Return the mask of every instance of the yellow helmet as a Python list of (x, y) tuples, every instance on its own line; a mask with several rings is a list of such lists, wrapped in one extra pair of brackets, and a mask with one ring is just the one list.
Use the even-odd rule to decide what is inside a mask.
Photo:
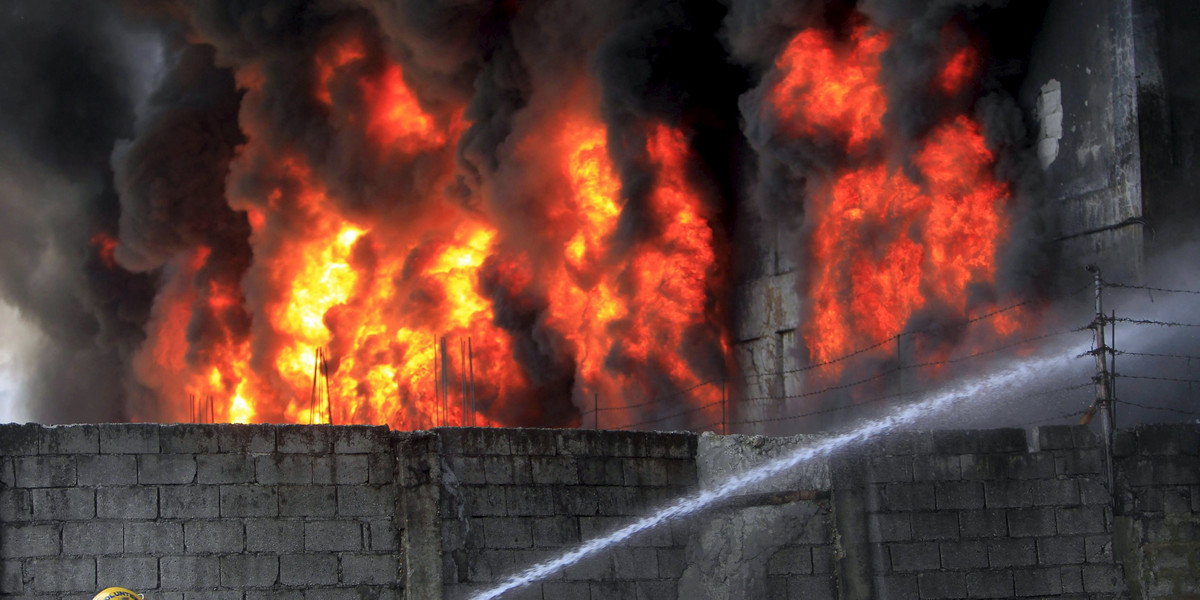
[(125, 588), (117, 587), (110, 587), (101, 591), (94, 596), (92, 600), (143, 600), (143, 596)]

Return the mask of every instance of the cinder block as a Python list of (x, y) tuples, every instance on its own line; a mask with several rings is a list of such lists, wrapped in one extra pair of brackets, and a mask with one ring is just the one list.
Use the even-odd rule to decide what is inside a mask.
[(984, 508), (984, 484), (974, 481), (953, 481), (949, 482), (939, 482), (935, 484), (935, 496), (937, 510), (971, 510)]
[(150, 454), (138, 456), (138, 482), (143, 485), (170, 484), (181, 485), (195, 482), (196, 472), (196, 461), (194, 456), (190, 455), (168, 454)]
[(0, 456), (0, 488), (15, 487), (16, 483), (14, 461), (14, 457)]
[(1111, 499), (1106, 483), (1098, 478), (1082, 478), (1075, 480), (1079, 487), (1080, 497), (1080, 503), (1086, 505), (1108, 505)]
[(1064, 508), (1056, 509), (1056, 517), (1059, 534), (1070, 535), (1096, 533), (1102, 533), (1106, 531), (1104, 508), (1096, 506)]
[(97, 517), (104, 519), (153, 519), (158, 517), (159, 511), (159, 505), (158, 488), (149, 486), (143, 487), (101, 487), (96, 490), (96, 505)]
[(199, 520), (184, 522), (184, 533), (185, 551), (189, 554), (218, 553), (239, 553), (243, 551), (245, 545), (244, 526), (240, 520)]
[(867, 473), (868, 481), (875, 483), (913, 482), (912, 465), (912, 458), (905, 456), (898, 457), (871, 457), (867, 463)]
[(970, 454), (960, 456), (961, 472), (961, 478), (965, 480), (980, 481), (1007, 478), (1008, 474), (1009, 464), (1007, 455)]
[(374, 520), (367, 523), (367, 549), (376, 552), (393, 552), (399, 548), (399, 530), (395, 523), (390, 520)]
[(184, 551), (182, 522), (174, 521), (132, 521), (123, 523), (124, 550), (128, 554), (147, 554), (157, 556), (180, 554)]
[[(594, 515), (598, 514), (599, 501), (596, 489), (583, 486), (561, 486), (551, 488), (551, 494), (554, 500), (554, 514), (571, 515)], [(641, 498), (635, 493), (629, 500), (634, 503), (630, 508), (636, 511), (637, 503)]]
[(224, 425), (200, 424), (175, 424), (171, 425), (161, 426), (160, 435), (160, 444), (162, 453), (196, 454), (217, 452), (219, 450), (218, 431)]
[(482, 486), (465, 486), (460, 489), (463, 514), (467, 516), (507, 516), (505, 493), (501, 493), (500, 489)]
[(137, 485), (137, 457), (133, 455), (101, 455), (92, 454), (77, 456), (77, 484), (84, 486), (112, 486)]
[(1153, 473), (1155, 482), (1159, 485), (1195, 485), (1200, 484), (1200, 457), (1192, 456), (1157, 456), (1153, 461)]
[(43, 427), (36, 424), (0, 424), (0, 456), (26, 456), (39, 454), (39, 440)]
[(833, 573), (834, 559), (834, 550), (832, 546), (815, 546), (811, 548), (813, 560), (813, 574), (824, 574)]
[(548, 581), (544, 583), (540, 592), (543, 598), (547, 597), (559, 600), (591, 600), (589, 583), (585, 581), (572, 581), (562, 582)]
[(1028, 538), (1016, 538), (1012, 539), (991, 539), (987, 541), (988, 547), (989, 565), (994, 568), (1021, 566), (1031, 566), (1036, 564), (1037, 558), (1034, 539)]
[(273, 454), (255, 457), (255, 467), (256, 481), (260, 484), (268, 485), (281, 484), (311, 484), (313, 480), (313, 457), (307, 455), (285, 454)]
[(580, 542), (579, 524), (577, 518), (564, 516), (537, 518), (531, 520), (533, 540), (533, 546), (541, 548), (552, 548), (576, 544)]
[(361, 485), (357, 486), (337, 486), (337, 514), (341, 516), (391, 516), (395, 511), (396, 500), (394, 489), (388, 486), (378, 486)]
[(1054, 536), (1057, 530), (1055, 511), (1053, 508), (1034, 508), (1030, 509), (1009, 509), (1007, 517), (1009, 532), (1012, 537), (1031, 537)]
[(119, 557), (101, 556), (96, 559), (97, 588), (115, 583), (123, 587), (138, 590), (148, 590), (158, 587), (159, 578), (158, 559), (154, 557)]
[(833, 577), (826, 575), (813, 575), (811, 576), (788, 576), (787, 581), (787, 592), (789, 598), (836, 598), (836, 584)]
[(389, 484), (396, 482), (397, 466), (397, 460), (394, 454), (375, 453), (368, 455), (368, 483), (376, 485)]
[(605, 486), (614, 485), (619, 486), (624, 484), (624, 472), (622, 459), (610, 457), (583, 457), (578, 459), (577, 463), (579, 480), (582, 485), (597, 486)]
[(279, 557), (280, 565), (279, 583), (283, 585), (310, 586), (333, 585), (338, 584), (338, 567), (336, 554), (301, 554), (299, 555), (284, 555)]
[(913, 539), (913, 533), (910, 513), (882, 513), (868, 515), (868, 535), (871, 542), (884, 542), (907, 541)]
[[(532, 471), (533, 483), (540, 485), (575, 485), (579, 483), (577, 470), (574, 459), (554, 456), (532, 456), (530, 460)], [(663, 478), (665, 482), (665, 472)]]
[[(599, 486), (588, 488), (588, 494), (594, 494), (597, 502), (598, 514), (611, 516), (626, 515), (633, 515), (638, 512), (634, 508), (639, 502), (637, 489), (631, 487), (617, 486)], [(583, 514), (595, 515), (597, 511), (588, 512), (585, 505)], [(562, 490), (562, 494), (571, 494), (571, 488)]]
[(974, 571), (966, 574), (966, 585), (967, 597), (972, 599), (993, 598), (1011, 598), (1014, 593), (1013, 574), (1008, 571)]
[(276, 425), (276, 453), (289, 453), (327, 455), (332, 453), (332, 427), (328, 426), (296, 425)]
[(38, 456), (16, 457), (14, 462), (16, 487), (30, 488), (68, 487), (76, 485), (76, 461), (74, 456), (48, 455), (50, 456)]
[(954, 481), (962, 478), (962, 466), (958, 455), (941, 456), (937, 455), (919, 455), (912, 458), (913, 478), (917, 482), (934, 481)]
[(96, 562), (94, 558), (33, 558), (24, 562), (24, 586), (30, 590), (40, 592), (87, 592), (94, 593), (96, 582)]
[(220, 516), (220, 505), (219, 490), (218, 486), (193, 485), (185, 486), (164, 486), (159, 489), (159, 513), (162, 518), (215, 518)]
[(220, 515), (227, 518), (232, 517), (253, 517), (274, 516), (278, 515), (278, 502), (276, 488), (249, 484), (247, 485), (228, 485), (220, 486)]
[(103, 454), (151, 454), (160, 452), (160, 425), (154, 424), (106, 424), (99, 427), (99, 451)]
[(104, 521), (95, 520), (86, 522), (69, 522), (62, 524), (62, 552), (64, 556), (78, 556), (83, 557), (123, 553), (123, 536), (122, 523), (118, 521)]
[(226, 484), (249, 483), (253, 482), (255, 477), (255, 469), (253, 459), (245, 454), (204, 454), (196, 456), (196, 464), (197, 470), (196, 481), (200, 484)]
[(892, 511), (935, 510), (935, 498), (934, 485), (929, 483), (914, 484), (910, 483), (891, 483), (879, 487), (880, 510)]
[[(513, 516), (551, 516), (555, 514), (554, 488), (545, 487), (513, 486), (505, 486), (502, 493), (495, 493), (496, 498), (501, 501), (506, 508), (506, 514)], [(487, 488), (480, 488), (480, 493), (486, 493)], [(574, 490), (566, 488), (563, 493), (569, 493)], [(566, 511), (566, 515), (575, 514)]]
[[(24, 591), (22, 567), (21, 562), (16, 560), (0, 560), (0, 594), (7, 595), (15, 595), (20, 594)], [(0, 435), (4, 435), (1, 430)]]
[(315, 457), (313, 461), (313, 482), (320, 484), (340, 484), (344, 485), (363, 484), (367, 483), (369, 479), (369, 456), (364, 454), (357, 455), (349, 454)]
[(1030, 454), (1015, 454), (1006, 456), (1007, 467), (1005, 474), (1006, 478), (1015, 479), (1041, 479), (1054, 477), (1056, 473), (1055, 455), (1048, 453), (1034, 453)]
[(698, 476), (695, 462), (688, 460), (667, 460), (666, 464), (667, 468), (667, 484), (671, 486), (694, 488), (698, 483)]
[(487, 483), (481, 458), (473, 456), (450, 456), (443, 458), (443, 479), (450, 481), (451, 476), (456, 483), (469, 485), (477, 485)]
[(246, 541), (246, 552), (267, 552), (285, 554), (302, 552), (304, 542), (304, 530), (302, 521), (296, 520), (270, 519), (247, 519), (245, 523)]
[(224, 453), (270, 453), (276, 451), (276, 426), (256, 424), (252, 425), (240, 424), (227, 424), (220, 427), (217, 432), (218, 442), (218, 451)]
[(367, 454), (375, 452), (388, 451), (390, 447), (390, 429), (386, 426), (374, 426), (355, 425), (351, 426), (339, 426), (332, 428), (331, 434), (334, 454)]
[(1084, 590), (1082, 576), (1082, 568), (1078, 565), (1073, 565), (1069, 566), (1064, 566), (1059, 568), (1059, 573), (1063, 594), (1083, 594)]
[(1135, 430), (1137, 434), (1137, 450), (1139, 454), (1152, 456), (1177, 455), (1189, 455), (1194, 456), (1200, 453), (1200, 429), (1190, 425), (1174, 424), (1147, 424), (1138, 426)]
[(673, 581), (635, 581), (636, 597), (637, 600), (655, 600), (676, 598), (678, 594), (678, 587), (677, 582)]
[(1120, 565), (1112, 564), (1102, 565), (1098, 564), (1086, 565), (1082, 568), (1085, 592), (1092, 594), (1100, 593), (1104, 594), (1124, 591), (1125, 583)]
[(290, 516), (327, 517), (335, 515), (337, 506), (335, 486), (278, 486), (277, 493), (279, 508), (279, 514), (286, 517)]
[(658, 576), (657, 553), (655, 548), (621, 546), (612, 549), (615, 576), (619, 579), (653, 579)]
[(919, 598), (917, 575), (904, 575), (890, 574), (875, 577), (875, 592), (879, 598), (887, 598), (910, 599)]
[(1102, 473), (1104, 457), (1102, 449), (1097, 448), (1089, 448), (1055, 452), (1056, 474), (1067, 476), (1097, 474)]
[(493, 548), (505, 549), (528, 548), (532, 547), (532, 529), (530, 520), (515, 518), (483, 518), (475, 520), (482, 528), (486, 545)]
[(656, 548), (659, 571), (658, 577), (666, 579), (677, 579), (681, 577), (687, 565), (684, 548)]
[(1032, 506), (1032, 486), (1030, 481), (1024, 480), (996, 480), (984, 482), (984, 495), (985, 505), (989, 508), (1019, 508)]
[(1075, 447), (1073, 426), (1059, 425), (1034, 427), (1033, 436), (1037, 450), (1041, 451), (1065, 449), (1071, 449)]
[(170, 591), (176, 590), (189, 591), (218, 588), (220, 583), (219, 559), (215, 556), (169, 556), (161, 558), (159, 562), (160, 580), (160, 589)]
[(634, 583), (630, 581), (594, 581), (589, 582), (591, 600), (626, 600), (636, 597), (636, 589)]
[(918, 586), (921, 599), (953, 599), (958, 600), (966, 597), (966, 589), (965, 574), (958, 572), (930, 572), (918, 574)]
[(396, 556), (387, 554), (380, 555), (360, 554), (343, 554), (341, 561), (342, 585), (376, 585), (397, 584), (403, 582), (398, 560)]
[(361, 551), (364, 547), (363, 540), (362, 525), (356, 521), (305, 521), (304, 528), (305, 552), (314, 552)]
[[(628, 458), (621, 460), (625, 486), (664, 486), (669, 483), (667, 462), (665, 459), (647, 458)], [(535, 483), (537, 480), (537, 465), (535, 461)], [(562, 483), (570, 483), (568, 480)]]
[(272, 555), (237, 554), (220, 557), (219, 569), (222, 586), (238, 589), (272, 587), (278, 583), (279, 575), (279, 557)]
[(482, 456), (480, 460), (486, 483), (490, 485), (509, 485), (513, 483), (513, 467), (511, 457), (505, 456)]
[(811, 547), (805, 546), (788, 545), (781, 548), (771, 555), (767, 562), (767, 575), (811, 575), (813, 571)]
[(1038, 556), (1038, 563), (1044, 565), (1060, 565), (1081, 564), (1085, 562), (1084, 537), (1044, 537), (1037, 540)]
[(891, 566), (894, 571), (903, 572), (935, 570), (940, 568), (940, 554), (938, 544), (934, 542), (918, 542), (914, 543), (894, 543), (888, 545), (891, 561)]
[(912, 514), (912, 522), (913, 540), (944, 540), (957, 539), (959, 535), (959, 528), (958, 513), (953, 511), (941, 511), (937, 512), (918, 512)]
[(27, 521), (33, 519), (33, 508), (29, 490), (17, 489), (6, 489), (0, 486), (0, 522), (10, 522)]
[(532, 484), (532, 468), (529, 456), (512, 456), (513, 472), (513, 477), (512, 484), (517, 485), (527, 485)]
[(87, 454), (94, 454), (99, 452), (99, 427), (95, 425), (68, 425), (62, 426), (44, 427), (40, 429), (39, 444), (39, 454), (68, 454), (72, 455)]
[(1037, 569), (1018, 569), (1013, 572), (1014, 590), (1017, 597), (1040, 596), (1053, 596), (1061, 594), (1062, 590), (1060, 573), (1058, 568), (1039, 568)]
[(61, 549), (60, 540), (60, 524), (37, 524), (0, 522), (0, 558), (20, 558), (58, 555)]
[(1085, 537), (1085, 560), (1089, 563), (1113, 563), (1113, 548), (1111, 536), (1105, 534), (1103, 535), (1093, 535)]
[(959, 542), (945, 541), (939, 544), (939, 548), (941, 555), (941, 568), (956, 570), (987, 568), (988, 564), (987, 544), (983, 541), (971, 541)]
[(88, 488), (40, 488), (29, 490), (29, 498), (31, 499), (34, 519), (56, 521), (92, 519), (95, 515), (95, 491)]

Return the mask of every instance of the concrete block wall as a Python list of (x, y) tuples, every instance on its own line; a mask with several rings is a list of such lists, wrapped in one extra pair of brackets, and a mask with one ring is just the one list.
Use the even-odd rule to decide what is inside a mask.
[(0, 596), (19, 598), (90, 598), (101, 588), (116, 585), (132, 588), (157, 599), (359, 598), (358, 590), (370, 590), (373, 598), (401, 597), (403, 588), (392, 439), (387, 427), (338, 427), (128, 424), (56, 427), (0, 425)]
[[(693, 434), (574, 430), (506, 429), (438, 429), (441, 444), (442, 491), (441, 498), (444, 598), (459, 599), (535, 564), (556, 557), (575, 545), (625, 525), (654, 508), (696, 487), (696, 438)], [(683, 528), (679, 525), (655, 529), (508, 596), (514, 598), (646, 600), (677, 597), (677, 581), (685, 565)]]
[(1121, 594), (1124, 589), (1121, 568), (1113, 558), (1107, 493), (1101, 471), (1103, 456), (1098, 438), (1085, 428), (1049, 427), (1034, 431), (1035, 452), (1028, 452), (1025, 430), (955, 431), (895, 435), (875, 446), (863, 465), (868, 538), (873, 550), (872, 581), (880, 598), (1001, 598), (1026, 597), (1090, 598)]
[(1130, 590), (1135, 598), (1200, 598), (1200, 427), (1183, 425), (1149, 425), (1117, 432), (1114, 442), (1118, 481), (1116, 544), (1130, 580)]

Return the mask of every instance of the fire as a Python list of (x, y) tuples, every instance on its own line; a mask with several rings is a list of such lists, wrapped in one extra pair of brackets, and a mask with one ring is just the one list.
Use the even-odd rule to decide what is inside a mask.
[[(920, 140), (909, 170), (887, 162), (885, 157), (860, 156), (809, 197), (806, 217), (813, 225), (809, 248), (812, 267), (808, 280), (811, 309), (803, 329), (812, 362), (822, 363), (901, 333), (912, 314), (934, 301), (967, 316), (967, 286), (994, 280), (996, 248), (1005, 237), (1007, 188), (990, 174), (995, 157), (986, 145), (980, 125), (966, 115), (957, 115), (937, 126)], [(776, 63), (782, 75), (769, 96), (777, 113), (793, 133), (814, 136), (820, 130), (840, 139), (851, 156), (871, 142), (887, 147), (884, 120), (887, 102), (880, 77), (879, 56), (887, 48), (888, 36), (859, 26), (844, 42), (823, 31), (803, 31), (791, 41)], [(936, 85), (945, 93), (954, 94), (965, 85), (973, 72), (977, 54), (969, 47), (954, 54), (939, 74)], [(997, 333), (1010, 333), (1012, 323), (997, 323)]]
[(854, 150), (882, 134), (881, 117), (886, 109), (886, 98), (880, 78), (879, 56), (887, 47), (888, 39), (885, 34), (860, 26), (854, 30), (848, 44), (841, 44), (829, 31), (807, 30), (795, 36), (778, 58), (775, 67), (782, 77), (770, 92), (770, 100), (782, 121), (793, 134), (811, 137), (821, 133), (843, 138), (850, 149)]

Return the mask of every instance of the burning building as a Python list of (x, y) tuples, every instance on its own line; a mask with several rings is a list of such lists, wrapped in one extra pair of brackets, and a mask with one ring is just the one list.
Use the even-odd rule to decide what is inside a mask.
[[(32, 418), (44, 421), (140, 420), (386, 424), (405, 430), (452, 424), (731, 430), (822, 407), (814, 391), (850, 389), (844, 402), (905, 395), (902, 365), (929, 364), (921, 378), (946, 377), (937, 365), (954, 351), (1018, 343), (1050, 319), (1048, 307), (1082, 263), (1102, 256), (1115, 272), (1138, 273), (1153, 253), (1192, 235), (1195, 212), (1182, 193), (1192, 178), (1191, 58), (1185, 50), (1197, 24), (1184, 2), (903, 1), (419, 2), (129, 2), (81, 9), (18, 1), (3, 16), (3, 173), (9, 261), (0, 288), (34, 330), (22, 381)], [(913, 339), (906, 332), (965, 322), (980, 321), (971, 331)]]

